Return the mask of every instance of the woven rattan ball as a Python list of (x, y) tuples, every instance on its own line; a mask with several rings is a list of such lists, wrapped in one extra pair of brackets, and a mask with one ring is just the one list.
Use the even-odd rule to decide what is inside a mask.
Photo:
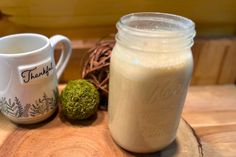
[(90, 54), (86, 62), (85, 63), (82, 74), (82, 78), (86, 79), (92, 83), (96, 86), (100, 94), (101, 101), (100, 104), (100, 108), (103, 109), (107, 109), (107, 104), (109, 88), (109, 71), (110, 59), (113, 47), (114, 47), (115, 41), (113, 40), (105, 40), (100, 42), (95, 46), (88, 51)]

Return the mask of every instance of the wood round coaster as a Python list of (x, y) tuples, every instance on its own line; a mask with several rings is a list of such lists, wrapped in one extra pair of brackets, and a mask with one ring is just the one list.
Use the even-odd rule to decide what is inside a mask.
[(107, 124), (108, 121), (107, 112), (101, 110), (97, 115), (86, 121), (80, 122), (70, 122), (65, 120), (58, 114), (45, 122), (39, 124), (26, 126), (16, 125), (4, 118), (0, 116), (0, 123), (3, 127), (0, 128), (0, 157), (66, 157), (64, 156), (73, 157), (120, 157), (200, 157), (202, 156), (199, 144), (192, 130), (184, 120), (181, 121), (177, 135), (177, 139), (171, 145), (159, 152), (148, 154), (141, 154), (131, 153), (126, 151), (115, 144), (110, 135)]

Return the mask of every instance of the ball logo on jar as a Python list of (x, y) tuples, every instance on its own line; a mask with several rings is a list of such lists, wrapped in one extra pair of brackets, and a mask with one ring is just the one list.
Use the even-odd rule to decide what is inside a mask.
[(160, 99), (166, 99), (176, 95), (182, 94), (182, 92), (183, 92), (185, 88), (187, 88), (186, 84), (184, 82), (180, 82), (176, 80), (171, 80), (167, 81), (165, 84), (164, 82), (165, 86), (162, 85), (157, 87), (163, 87), (158, 89), (157, 90), (157, 97)]
[(152, 103), (153, 102), (156, 103), (154, 102), (158, 99), (159, 100), (167, 99), (173, 96), (182, 94), (187, 85), (185, 83), (177, 81), (178, 80), (169, 80), (165, 82), (162, 82), (162, 84), (157, 84), (155, 88), (152, 90), (155, 90), (151, 92), (153, 93), (151, 97), (150, 99)]

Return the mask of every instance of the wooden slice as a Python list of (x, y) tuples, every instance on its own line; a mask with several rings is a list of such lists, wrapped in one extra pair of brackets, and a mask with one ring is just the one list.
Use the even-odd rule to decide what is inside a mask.
[(0, 157), (136, 157), (200, 157), (201, 153), (198, 143), (191, 129), (185, 121), (181, 121), (177, 136), (177, 140), (163, 150), (159, 152), (151, 154), (134, 154), (124, 150), (114, 143), (110, 135), (107, 124), (108, 120), (107, 112), (101, 110), (97, 115), (86, 121), (80, 122), (71, 122), (67, 121), (57, 113), (47, 121), (36, 125), (23, 126), (21, 125), (16, 125), (9, 121), (5, 118), (0, 116)]

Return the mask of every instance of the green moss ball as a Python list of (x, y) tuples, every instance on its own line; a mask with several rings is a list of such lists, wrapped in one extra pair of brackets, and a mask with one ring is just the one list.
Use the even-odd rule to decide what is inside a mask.
[(99, 94), (97, 90), (94, 85), (87, 81), (83, 79), (78, 80), (70, 81), (67, 85), (62, 91), (60, 98), (61, 102), (62, 112), (67, 118), (74, 120), (82, 120), (87, 118), (96, 113), (96, 112), (98, 108), (99, 98)]

